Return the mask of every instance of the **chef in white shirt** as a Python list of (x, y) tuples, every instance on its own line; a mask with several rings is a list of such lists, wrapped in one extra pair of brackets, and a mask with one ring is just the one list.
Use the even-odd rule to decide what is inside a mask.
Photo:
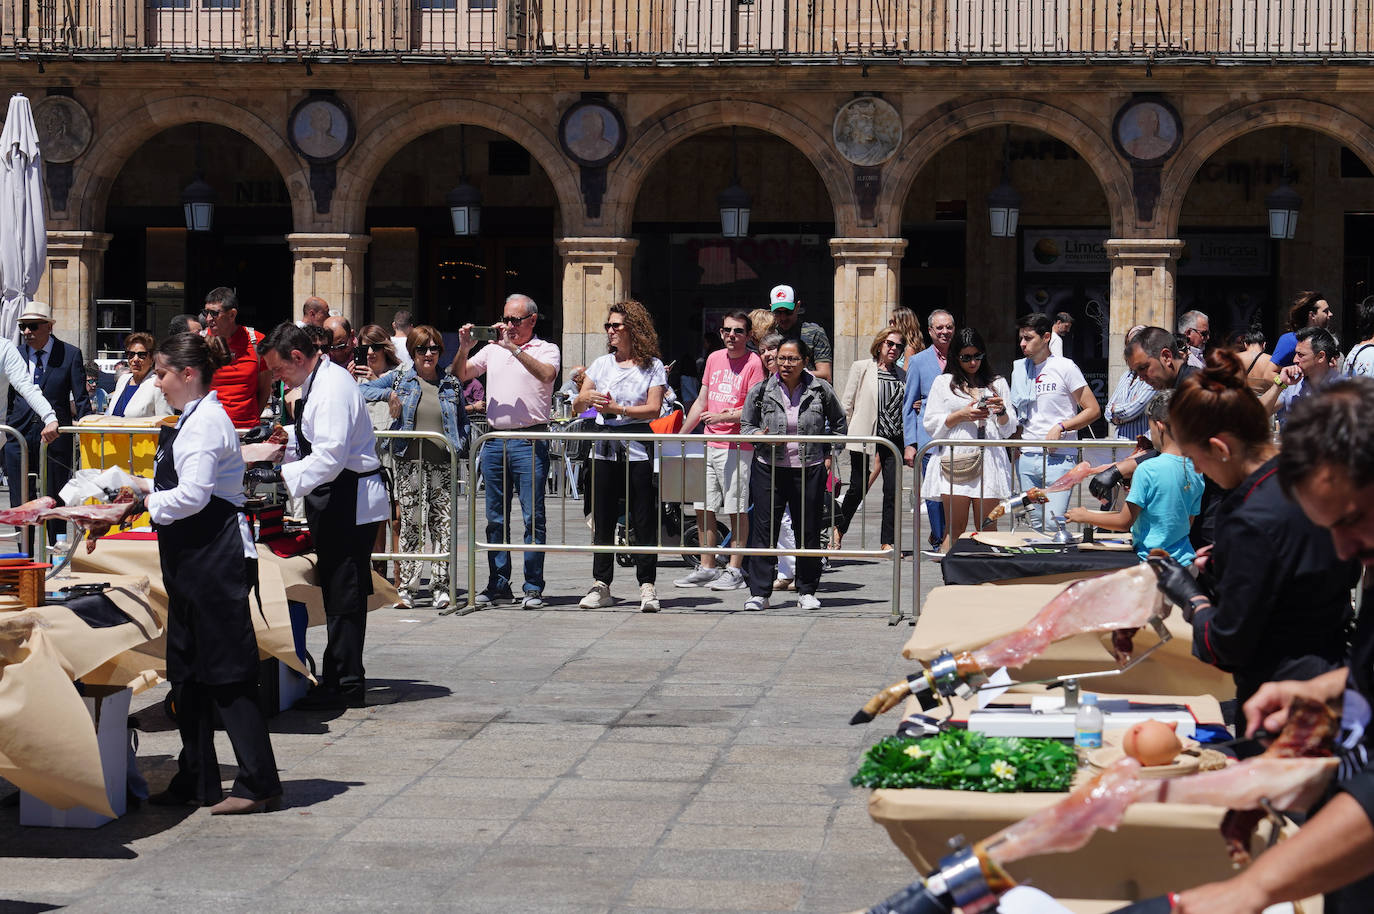
[(327, 358), (301, 329), (288, 322), (279, 324), (258, 347), (274, 379), (302, 390), (290, 447), (281, 469), (248, 471), (251, 482), (283, 482), (289, 495), (303, 500), (317, 555), (317, 571), (324, 599), (328, 635), (321, 686), (296, 705), (305, 708), (363, 707), (366, 686), (362, 658), (365, 636), (367, 598), (372, 592), (370, 555), (379, 523), (390, 516), (388, 496), (377, 455), (376, 439), (365, 402), (351, 373)]

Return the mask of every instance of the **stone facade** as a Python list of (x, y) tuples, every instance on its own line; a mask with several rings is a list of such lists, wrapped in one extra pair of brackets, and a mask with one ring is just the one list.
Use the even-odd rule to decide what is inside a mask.
[[(849, 66), (586, 67), (362, 62), (352, 64), (92, 62), (48, 61), (40, 74), (29, 64), (2, 62), (13, 86), (36, 98), (49, 91), (72, 95), (92, 116), (95, 141), (70, 167), (65, 208), (50, 211), (50, 268), (42, 287), (89, 348), (91, 302), (101, 294), (102, 253), (113, 190), (147, 143), (182, 125), (208, 124), (234, 131), (259, 151), (289, 230), (278, 233), (293, 262), (291, 303), (321, 293), (355, 322), (387, 316), (367, 284), (370, 212), (402, 213), (407, 193), (442, 207), (433, 188), (457, 183), (455, 157), (420, 156), (398, 174), (392, 164), (423, 137), (459, 126), (517, 143), (529, 157), (533, 177), (524, 183), (483, 175), (487, 204), (539, 208), (563, 269), (555, 278), (566, 365), (590, 358), (600, 349), (600, 311), (618, 296), (634, 294), (632, 265), (654, 233), (685, 212), (696, 225), (710, 221), (729, 166), (729, 128), (739, 128), (739, 143), (763, 137), (785, 151), (741, 164), (758, 187), (789, 175), (754, 206), (753, 220), (824, 226), (832, 257), (836, 384), (903, 294), (903, 276), (919, 270), (963, 272), (957, 295), (965, 320), (983, 330), (998, 359), (1012, 358), (1022, 249), (1017, 242), (988, 238), (984, 197), (1002, 173), (1004, 143), (1014, 150), (1009, 171), (1024, 197), (1021, 225), (1095, 227), (1105, 234), (1110, 292), (1107, 355), (1119, 372), (1119, 337), (1132, 323), (1173, 322), (1182, 230), (1264, 226), (1265, 168), (1289, 148), (1303, 205), (1297, 239), (1279, 244), (1270, 277), (1279, 301), (1301, 288), (1342, 286), (1344, 213), (1374, 210), (1374, 181), (1342, 178), (1341, 148), (1374, 167), (1374, 76), (1356, 67), (1206, 66), (865, 67)], [(864, 170), (844, 160), (831, 134), (835, 112), (858, 94), (878, 94), (901, 115), (901, 144), (885, 164)], [(352, 113), (357, 139), (339, 161), (321, 170), (296, 153), (287, 139), (288, 116), (297, 104), (318, 90), (330, 90)], [(1182, 135), (1175, 151), (1155, 170), (1135, 168), (1111, 139), (1117, 111), (1141, 92), (1164, 99), (1178, 111)], [(620, 110), (627, 128), (623, 151), (598, 175), (570, 161), (557, 138), (561, 115), (589, 92)], [(961, 202), (963, 264), (914, 263), (908, 227), (937, 223), (950, 200)], [(1255, 164), (1242, 192), (1209, 173), (1219, 156)], [(1037, 159), (1025, 138), (1037, 137), (1054, 147)], [(160, 190), (172, 206), (184, 174)], [(689, 141), (701, 156), (672, 158)], [(189, 176), (192, 153), (183, 140), (180, 150)]]

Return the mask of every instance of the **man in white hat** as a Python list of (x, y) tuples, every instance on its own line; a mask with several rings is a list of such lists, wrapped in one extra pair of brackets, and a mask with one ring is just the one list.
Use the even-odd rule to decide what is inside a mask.
[(792, 287), (788, 285), (777, 285), (771, 290), (769, 303), (777, 329), (784, 339), (800, 339), (805, 343), (810, 353), (806, 367), (817, 377), (832, 383), (833, 348), (830, 340), (822, 327), (815, 323), (798, 321), (802, 310), (797, 301)]
[[(55, 497), (70, 477), (73, 460), (72, 437), (58, 438), (58, 425), (70, 425), (74, 420), (91, 412), (89, 395), (86, 389), (84, 359), (80, 349), (53, 336), (52, 308), (46, 303), (34, 301), (28, 304), (17, 319), (23, 342), (16, 350), (6, 342), (0, 349), (5, 384), (9, 387), (7, 423), (21, 434), (27, 442), (30, 472), (36, 474), (41, 441), (49, 442), (46, 492), (28, 495), (48, 494)], [(23, 503), (25, 490), (21, 477), (19, 445), (9, 438), (3, 447), (3, 461), (12, 506)], [(53, 524), (48, 527), (50, 544), (66, 524)]]

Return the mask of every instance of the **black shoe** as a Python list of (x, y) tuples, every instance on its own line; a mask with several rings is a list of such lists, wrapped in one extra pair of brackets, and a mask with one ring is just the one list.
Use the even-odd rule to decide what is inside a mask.
[(166, 790), (148, 796), (147, 803), (152, 806), (169, 807), (184, 806), (197, 806), (202, 805), (193, 798), (167, 788)]
[(343, 692), (330, 688), (318, 687), (313, 689), (293, 706), (294, 709), (309, 711), (318, 710), (341, 710), (351, 708), (365, 708), (365, 697), (362, 690)]

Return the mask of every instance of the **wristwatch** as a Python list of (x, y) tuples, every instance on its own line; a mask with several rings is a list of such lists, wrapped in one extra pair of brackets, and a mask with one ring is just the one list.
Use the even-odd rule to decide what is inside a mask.
[(1274, 376), (1273, 382), (1275, 386), (1282, 390), (1286, 389), (1289, 385), (1283, 378), (1281, 374)]

